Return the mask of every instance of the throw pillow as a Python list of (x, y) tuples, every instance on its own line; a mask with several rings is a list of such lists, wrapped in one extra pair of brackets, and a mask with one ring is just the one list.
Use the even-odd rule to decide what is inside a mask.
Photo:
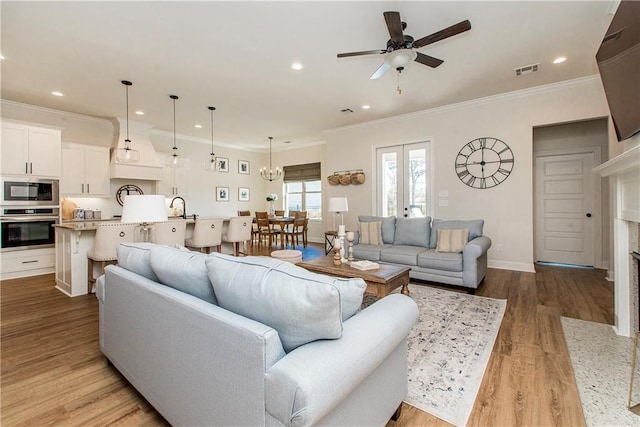
[(394, 245), (405, 245), (427, 247), (429, 246), (431, 217), (424, 217), (422, 218), (397, 218), (396, 223), (396, 228), (395, 232)]
[(393, 244), (395, 231), (396, 218), (395, 216), (387, 217), (372, 216), (362, 215), (358, 215), (358, 221), (363, 223), (366, 222), (378, 222), (378, 221), (382, 223), (382, 228), (381, 232), (382, 236), (382, 240), (384, 244)]
[(375, 221), (377, 222), (360, 222), (359, 225), (359, 244), (382, 245), (383, 243), (381, 233), (381, 222)]
[(430, 243), (429, 247), (435, 250), (437, 243), (437, 229), (469, 229), (469, 241), (483, 235), (483, 228), (484, 220), (449, 220), (433, 219), (431, 227)]
[(436, 252), (461, 253), (468, 241), (469, 229), (437, 229), (437, 241)]
[(118, 265), (123, 268), (145, 277), (153, 281), (158, 282), (158, 278), (152, 269), (149, 257), (150, 251), (155, 245), (151, 243), (120, 243), (117, 247), (116, 252), (117, 250)]
[(186, 251), (166, 246), (156, 245), (151, 249), (150, 254), (151, 267), (157, 276), (160, 283), (196, 297), (213, 304), (218, 304), (214, 290), (208, 278), (208, 271), (205, 262), (207, 255), (198, 252)]
[(342, 279), (315, 274), (287, 262), (267, 257), (234, 257), (216, 253), (209, 256), (206, 261), (210, 279), (221, 307), (274, 328), (278, 333), (284, 349), (288, 352), (306, 343), (321, 339), (338, 339), (342, 333), (342, 321), (358, 311), (366, 285), (361, 279)]

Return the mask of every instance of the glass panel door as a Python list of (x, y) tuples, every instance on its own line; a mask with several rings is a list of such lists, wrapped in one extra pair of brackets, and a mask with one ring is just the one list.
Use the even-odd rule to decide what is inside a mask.
[(377, 201), (376, 214), (382, 216), (423, 217), (429, 215), (429, 208), (430, 196), (428, 175), (429, 159), (429, 142), (385, 147), (377, 149)]

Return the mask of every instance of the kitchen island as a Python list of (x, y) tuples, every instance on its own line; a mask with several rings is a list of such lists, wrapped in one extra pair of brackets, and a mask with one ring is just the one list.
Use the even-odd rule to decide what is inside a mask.
[[(54, 225), (55, 229), (55, 276), (56, 288), (70, 297), (87, 294), (88, 286), (88, 265), (87, 252), (93, 248), (95, 237), (95, 231), (99, 224), (107, 222), (119, 222), (119, 219), (107, 219), (103, 220), (81, 220), (67, 221)], [(186, 237), (189, 238), (193, 232), (193, 225), (196, 221), (192, 216), (186, 218), (187, 226)], [(94, 273), (95, 278), (99, 273), (99, 266), (96, 262)], [(182, 217), (170, 217), (169, 220), (183, 220)], [(229, 218), (224, 218), (226, 226)]]

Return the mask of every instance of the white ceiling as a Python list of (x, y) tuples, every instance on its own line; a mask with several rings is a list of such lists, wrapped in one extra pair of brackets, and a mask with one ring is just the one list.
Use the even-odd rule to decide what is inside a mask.
[[(216, 142), (256, 148), (268, 148), (267, 136), (274, 136), (274, 150), (287, 139), (297, 146), (322, 140), (324, 130), (530, 87), (596, 74), (595, 54), (610, 22), (616, 1), (604, 1), (522, 2), (446, 1), (270, 2), (1, 2), (1, 82), (2, 98), (92, 116), (111, 118), (125, 116), (125, 87), (119, 82), (124, 79), (134, 82), (130, 90), (130, 119), (150, 123), (162, 130), (173, 131), (172, 102), (168, 94), (178, 95), (176, 118), (178, 133), (210, 142), (210, 113), (206, 106), (215, 105), (214, 138)], [(418, 50), (446, 61), (435, 70), (414, 62), (401, 74), (402, 95), (396, 93), (397, 73), (391, 69), (379, 80), (368, 79), (385, 58), (382, 54), (338, 59), (336, 53), (385, 48), (389, 35), (382, 15), (387, 10), (399, 11), (408, 28), (404, 31), (417, 39), (468, 18), (471, 22), (472, 30)], [(539, 73), (516, 77), (513, 68), (540, 62)], [(566, 55), (567, 62), (554, 66), (552, 59)], [(289, 67), (296, 60), (305, 67), (297, 72)], [(49, 95), (55, 90), (65, 93), (64, 98)], [(144, 110), (145, 116), (133, 116), (135, 109)], [(354, 113), (341, 113), (342, 108), (351, 108)], [(371, 105), (371, 110), (361, 110), (363, 104)]]

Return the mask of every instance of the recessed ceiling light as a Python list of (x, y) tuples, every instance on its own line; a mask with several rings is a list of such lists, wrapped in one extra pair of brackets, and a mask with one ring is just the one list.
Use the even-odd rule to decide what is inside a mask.
[(64, 96), (61, 92), (57, 91), (54, 91), (50, 93), (52, 94), (52, 95), (60, 97)]
[(302, 63), (296, 62), (291, 65), (291, 67), (292, 69), (297, 70), (301, 70), (303, 67)]
[(144, 111), (139, 110), (135, 111), (135, 114), (139, 115), (143, 115), (146, 113), (142, 112)]
[(366, 110), (371, 108), (370, 105), (366, 105), (366, 104), (362, 106), (362, 109)]
[(195, 124), (194, 127), (200, 129), (198, 128), (202, 128), (202, 125), (199, 124)]
[(565, 57), (559, 57), (555, 59), (554, 59), (553, 63), (556, 64), (558, 64), (566, 61), (568, 59)]

